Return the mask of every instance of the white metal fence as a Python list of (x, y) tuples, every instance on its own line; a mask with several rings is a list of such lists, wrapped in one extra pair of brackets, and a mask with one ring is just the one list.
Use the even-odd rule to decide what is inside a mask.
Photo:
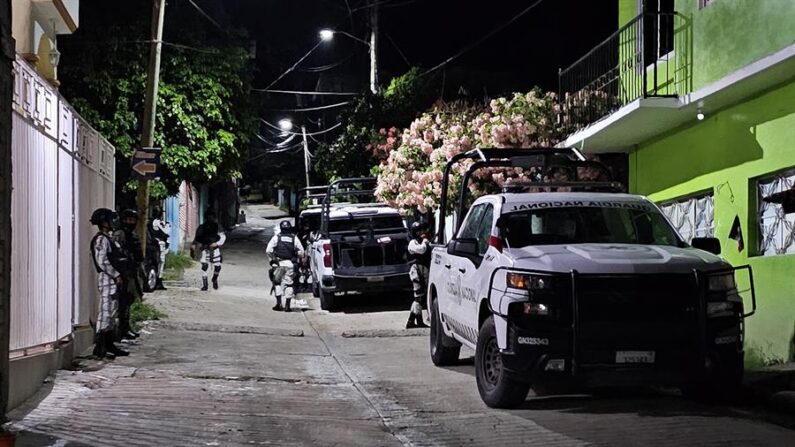
[(58, 341), (70, 337), (75, 326), (87, 325), (95, 313), (96, 301), (96, 275), (89, 253), (89, 243), (95, 231), (89, 222), (90, 213), (99, 206), (114, 208), (114, 148), (73, 110), (63, 98), (25, 62), (18, 57), (15, 66), (15, 75), (12, 150), (12, 230), (10, 347), (12, 358), (45, 350)]

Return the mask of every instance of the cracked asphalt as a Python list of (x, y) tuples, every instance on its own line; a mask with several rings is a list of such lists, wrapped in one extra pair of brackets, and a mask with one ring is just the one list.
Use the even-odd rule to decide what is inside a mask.
[(481, 403), (476, 390), (471, 352), (463, 352), (459, 366), (436, 369), (428, 357), (428, 330), (403, 330), (408, 306), (407, 296), (354, 296), (339, 312), (319, 311), (319, 303), (308, 294), (311, 309), (305, 312), (273, 313), (264, 250), (275, 223), (276, 210), (266, 206), (249, 206), (246, 211), (249, 222), (231, 233), (226, 244), (220, 291), (199, 292), (199, 270), (194, 268), (168, 290), (146, 297), (169, 315), (166, 320), (150, 323), (139, 343), (131, 348), (132, 356), (105, 363), (83, 361), (74, 371), (59, 371), (34, 399), (12, 412), (13, 429), (21, 431), (17, 445), (187, 446), (302, 445), (345, 446), (456, 445), (740, 445), (744, 446), (795, 445), (795, 432), (760, 420), (755, 412), (693, 403), (670, 391), (647, 390), (592, 396), (531, 397), (520, 409), (509, 411), (491, 410)]

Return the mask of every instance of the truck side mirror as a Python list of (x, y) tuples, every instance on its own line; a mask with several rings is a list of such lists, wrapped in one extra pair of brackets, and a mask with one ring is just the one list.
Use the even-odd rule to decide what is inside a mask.
[(478, 249), (478, 243), (476, 239), (472, 238), (463, 238), (461, 239), (453, 239), (448, 245), (448, 254), (458, 256), (468, 257), (479, 256)]
[(716, 255), (721, 255), (721, 245), (719, 239), (710, 237), (698, 237), (692, 239), (691, 243), (692, 247), (706, 251)]

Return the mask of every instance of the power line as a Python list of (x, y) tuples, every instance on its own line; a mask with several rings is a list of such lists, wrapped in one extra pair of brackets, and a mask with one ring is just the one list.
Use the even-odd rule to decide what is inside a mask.
[(295, 63), (283, 73), (268, 85), (264, 90), (268, 89), (274, 85), (285, 76), (294, 70), (302, 62), (307, 58), (321, 45), (322, 45), (323, 41), (318, 41), (310, 50)]
[(226, 34), (228, 34), (228, 31), (222, 27), (219, 23), (208, 14), (192, 0), (187, 0), (200, 14), (209, 21), (220, 30)]
[(538, 0), (504, 23), (491, 30), (491, 31), (476, 41), (466, 46), (458, 52), (443, 61), (435, 66), (421, 73), (420, 76), (423, 76), (445, 66), (465, 53), (479, 45), (483, 42), (509, 26), (543, 2), (545, 0)]
[[(275, 129), (288, 135), (293, 135), (302, 136), (302, 133), (297, 133), (283, 130), (279, 127), (261, 118), (260, 120), (267, 125)], [(343, 123), (338, 123), (330, 127), (321, 131), (314, 132), (305, 134), (308, 136), (321, 135), (327, 133), (341, 126)]]
[(284, 109), (267, 109), (267, 111), (292, 112), (301, 112), (322, 110), (334, 108), (343, 106), (351, 104), (354, 101), (346, 101), (342, 102), (328, 105), (313, 107), (302, 108)]
[(254, 92), (259, 92), (281, 94), (313, 95), (322, 96), (326, 95), (331, 96), (360, 96), (362, 93), (348, 92), (334, 92), (312, 91), (305, 91), (283, 90), (264, 88), (256, 88), (250, 90)]

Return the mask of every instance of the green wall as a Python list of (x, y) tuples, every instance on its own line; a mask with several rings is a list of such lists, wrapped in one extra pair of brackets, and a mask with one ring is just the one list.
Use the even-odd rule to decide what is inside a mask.
[[(795, 255), (764, 257), (755, 255), (757, 226), (755, 216), (756, 202), (754, 178), (795, 166), (795, 81), (746, 102), (708, 117), (704, 121), (679, 129), (653, 141), (639, 145), (630, 154), (630, 187), (633, 192), (650, 196), (654, 201), (663, 201), (692, 194), (699, 191), (713, 189), (715, 196), (715, 236), (721, 239), (725, 258), (734, 265), (750, 264), (753, 268), (759, 306), (759, 312), (746, 322), (749, 346), (777, 358), (792, 359), (793, 330), (795, 326)], [(735, 216), (739, 216), (746, 243), (746, 250), (738, 253), (736, 241), (727, 238)]]

